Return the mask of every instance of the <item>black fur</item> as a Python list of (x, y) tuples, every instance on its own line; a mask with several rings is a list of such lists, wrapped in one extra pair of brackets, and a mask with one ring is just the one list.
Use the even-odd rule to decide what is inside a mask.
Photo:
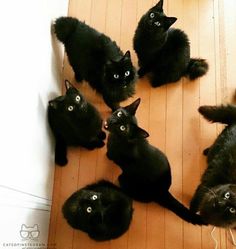
[(127, 231), (131, 221), (133, 211), (132, 204), (132, 200), (123, 193), (121, 191), (118, 187), (107, 181), (103, 180), (87, 186), (72, 194), (65, 202), (62, 209), (64, 216), (69, 224), (75, 229), (79, 229), (87, 233), (92, 238), (98, 241), (110, 240), (118, 237)]
[(69, 17), (59, 17), (55, 23), (54, 28), (57, 38), (65, 45), (65, 49), (70, 63), (74, 71), (76, 80), (79, 82), (85, 80), (98, 92), (102, 95), (107, 105), (113, 110), (118, 108), (120, 102), (127, 99), (133, 95), (135, 90), (135, 70), (132, 64), (129, 50), (124, 55), (115, 42), (105, 35), (99, 32), (80, 21), (75, 18)]
[(167, 17), (163, 11), (163, 1), (159, 1), (156, 6), (153, 7), (144, 14), (140, 20), (136, 30), (133, 42), (134, 48), (137, 54), (140, 68), (138, 72), (139, 76), (141, 77), (148, 73), (152, 86), (155, 87), (163, 85), (167, 83), (178, 81), (182, 76), (187, 76), (191, 80), (195, 79), (205, 74), (208, 70), (208, 65), (204, 59), (190, 59), (190, 49), (189, 40), (186, 34), (182, 30), (169, 27), (178, 19), (174, 17)]
[(108, 137), (107, 150), (107, 157), (115, 162), (122, 169), (122, 173), (119, 177), (119, 182), (121, 187), (128, 195), (136, 200), (144, 202), (149, 202), (154, 201), (167, 208), (183, 219), (194, 224), (202, 224), (201, 217), (192, 213), (171, 195), (169, 191), (171, 184), (171, 175), (170, 166), (167, 157), (160, 150), (149, 144), (146, 139), (149, 135), (146, 131), (138, 127), (135, 115), (136, 110), (140, 102), (140, 98), (130, 105), (115, 111), (108, 119), (105, 124), (105, 127), (110, 133)]
[(103, 141), (107, 135), (102, 130), (102, 120), (99, 113), (94, 106), (87, 102), (77, 89), (72, 86), (68, 81), (65, 81), (66, 86), (67, 90), (65, 96), (60, 96), (50, 101), (48, 107), (48, 120), (51, 128), (56, 140), (55, 157), (55, 161), (58, 165), (63, 166), (67, 164), (67, 146), (82, 146), (88, 149), (105, 146)]
[(221, 227), (236, 227), (236, 106), (230, 105), (225, 106), (200, 106), (199, 111), (208, 121), (223, 123), (227, 125), (211, 146), (204, 150), (204, 155), (207, 155), (207, 163), (208, 165), (201, 179), (201, 182), (196, 191), (191, 202), (190, 209), (194, 212), (199, 212), (204, 220), (205, 221), (210, 224)]

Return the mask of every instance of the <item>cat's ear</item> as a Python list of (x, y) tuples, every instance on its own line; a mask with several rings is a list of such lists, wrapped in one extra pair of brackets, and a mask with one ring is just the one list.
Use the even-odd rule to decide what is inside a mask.
[(125, 59), (130, 59), (131, 55), (130, 56), (130, 51), (129, 50), (127, 51), (126, 52), (123, 57)]
[(66, 79), (65, 82), (65, 87), (67, 91), (69, 88), (74, 88), (72, 84)]
[(166, 17), (165, 24), (165, 28), (168, 29), (171, 25), (175, 23), (177, 19), (176, 17)]
[(141, 99), (139, 97), (138, 99), (134, 101), (134, 102), (129, 105), (125, 107), (124, 107), (131, 115), (135, 115), (137, 109), (140, 103)]
[(161, 0), (153, 7), (160, 10), (163, 10), (163, 0)]
[(134, 134), (134, 138), (145, 138), (149, 137), (149, 133), (143, 129), (137, 126), (135, 126)]
[(21, 229), (22, 230), (26, 230), (27, 228), (25, 224), (22, 224)]

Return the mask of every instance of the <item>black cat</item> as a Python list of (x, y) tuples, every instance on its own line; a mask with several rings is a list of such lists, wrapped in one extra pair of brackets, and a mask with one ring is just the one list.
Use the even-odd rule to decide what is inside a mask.
[(167, 83), (178, 81), (182, 76), (187, 76), (192, 80), (205, 74), (208, 69), (208, 65), (204, 59), (194, 59), (190, 58), (190, 47), (188, 37), (182, 30), (169, 27), (178, 19), (175, 17), (167, 17), (163, 11), (163, 1), (161, 0), (153, 7), (147, 11), (147, 13), (142, 16), (138, 24), (133, 41), (134, 49), (137, 54), (140, 68), (138, 72), (139, 76), (141, 77), (148, 73), (152, 86), (155, 87), (163, 85)]
[(105, 123), (105, 127), (110, 133), (108, 137), (107, 150), (107, 157), (115, 162), (122, 169), (122, 173), (118, 179), (121, 187), (128, 195), (136, 200), (144, 202), (149, 202), (154, 201), (167, 208), (185, 220), (194, 224), (202, 224), (201, 217), (192, 213), (171, 195), (169, 191), (171, 183), (171, 175), (170, 166), (167, 157), (160, 150), (149, 144), (146, 139), (149, 135), (146, 131), (138, 127), (135, 114), (141, 99), (137, 99), (135, 102), (123, 108), (120, 108), (111, 115)]
[(115, 42), (105, 35), (88, 26), (83, 22), (71, 17), (61, 17), (56, 20), (54, 27), (57, 38), (65, 45), (65, 49), (67, 53), (70, 64), (74, 71), (76, 80), (79, 82), (85, 80), (98, 92), (102, 95), (106, 104), (113, 110), (117, 109), (119, 106), (119, 102), (125, 100), (133, 95), (135, 90), (135, 70), (132, 64), (129, 50), (124, 55)]
[(48, 107), (48, 121), (56, 140), (55, 157), (55, 161), (58, 165), (63, 166), (67, 164), (67, 146), (82, 146), (88, 149), (105, 146), (103, 141), (107, 135), (102, 130), (102, 119), (99, 113), (94, 106), (87, 102), (77, 89), (75, 88), (66, 80), (65, 83), (66, 89), (66, 93), (64, 96), (60, 96), (50, 101)]
[(225, 227), (236, 228), (236, 106), (230, 105), (225, 106), (201, 106), (198, 111), (208, 120), (212, 122), (219, 122), (227, 125), (211, 146), (203, 151), (206, 156), (207, 154), (207, 163), (208, 165), (201, 179), (201, 183), (198, 187), (191, 202), (190, 209), (194, 212), (199, 212), (203, 219), (205, 221), (210, 224), (221, 227)]
[(75, 229), (79, 229), (87, 233), (92, 238), (99, 241), (110, 240), (119, 237), (128, 230), (132, 217), (133, 210), (132, 205), (132, 200), (128, 197), (116, 186), (108, 181), (103, 180), (87, 186), (72, 194), (65, 202), (62, 209), (64, 216), (69, 224)]

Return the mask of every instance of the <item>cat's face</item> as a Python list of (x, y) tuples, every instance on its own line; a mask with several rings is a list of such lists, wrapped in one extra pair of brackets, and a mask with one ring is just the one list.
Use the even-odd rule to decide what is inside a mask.
[(157, 33), (155, 32), (161, 33), (165, 33), (169, 28), (177, 19), (178, 18), (172, 17), (168, 17), (164, 14), (163, 9), (163, 1), (159, 1), (155, 6), (148, 10), (146, 14), (144, 14), (141, 20), (141, 22), (144, 26), (144, 27), (152, 32)]
[(233, 185), (228, 184), (224, 185), (220, 185), (210, 189), (206, 188), (206, 193), (201, 203), (200, 204), (200, 214), (207, 223), (217, 226), (222, 227), (228, 227), (235, 228), (236, 226), (236, 185)]
[(58, 114), (64, 115), (68, 115), (72, 116), (76, 114), (78, 114), (78, 112), (83, 112), (83, 110), (85, 110), (86, 103), (87, 103), (83, 97), (78, 90), (74, 87), (67, 81), (65, 81), (66, 89), (66, 94), (62, 96), (56, 98), (50, 101), (49, 102), (49, 108), (51, 108), (53, 110), (57, 111)]
[(140, 103), (140, 98), (139, 98), (131, 104), (125, 107), (117, 109), (107, 120), (104, 125), (105, 129), (109, 131), (111, 133), (118, 135), (122, 138), (123, 137), (130, 140), (138, 138), (145, 138), (149, 136), (149, 134), (145, 131), (139, 127), (137, 125), (137, 120), (135, 116), (136, 111)]
[(135, 77), (135, 70), (132, 64), (129, 51), (127, 51), (123, 57), (118, 61), (108, 61), (108, 62), (105, 66), (105, 70), (104, 81), (108, 83), (114, 88), (119, 88), (123, 89), (127, 88), (130, 84), (134, 83)]

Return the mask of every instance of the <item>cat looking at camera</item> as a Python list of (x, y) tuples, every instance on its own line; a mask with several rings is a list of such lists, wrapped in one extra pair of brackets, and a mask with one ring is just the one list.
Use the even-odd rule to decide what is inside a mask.
[(55, 21), (54, 30), (58, 39), (64, 44), (70, 65), (71, 65), (74, 71), (77, 82), (85, 80), (90, 84), (90, 86), (103, 96), (105, 102), (113, 111), (119, 107), (119, 103), (127, 99), (133, 95), (135, 91), (135, 70), (132, 64), (129, 50), (124, 55), (123, 53), (114, 41), (104, 34), (97, 31), (96, 30), (75, 18), (69, 17), (60, 17)]
[(199, 212), (204, 221), (215, 226), (221, 227), (236, 228), (236, 105), (222, 105), (220, 106), (200, 106), (199, 111), (205, 118), (211, 122), (219, 122), (227, 125), (219, 135), (213, 144), (203, 152), (207, 157), (207, 168), (202, 176), (200, 185), (198, 187), (191, 201), (190, 208), (195, 213)]
[(107, 120), (105, 124), (105, 127), (109, 132), (107, 147), (107, 157), (112, 160), (121, 168), (122, 172), (118, 179), (120, 186), (126, 194), (137, 201), (146, 202), (156, 202), (170, 210), (186, 221), (195, 224), (203, 224), (201, 217), (191, 212), (177, 200), (172, 195), (169, 191), (171, 184), (171, 172), (168, 160), (164, 153), (157, 148), (151, 145), (146, 139), (149, 135), (146, 131), (139, 127), (135, 115), (137, 109), (140, 103), (140, 99), (138, 99), (131, 104), (115, 111)]
[(196, 59), (190, 58), (190, 43), (186, 34), (181, 29), (169, 28), (175, 23), (177, 19), (176, 17), (167, 17), (163, 11), (163, 0), (160, 0), (156, 5), (147, 11), (141, 18), (136, 29), (133, 41), (133, 45), (138, 57), (139, 69), (138, 73), (140, 77), (147, 75), (153, 87), (157, 87), (169, 83), (178, 81), (183, 76), (187, 76), (191, 81), (205, 74), (208, 70), (208, 65), (206, 61), (202, 59)]

